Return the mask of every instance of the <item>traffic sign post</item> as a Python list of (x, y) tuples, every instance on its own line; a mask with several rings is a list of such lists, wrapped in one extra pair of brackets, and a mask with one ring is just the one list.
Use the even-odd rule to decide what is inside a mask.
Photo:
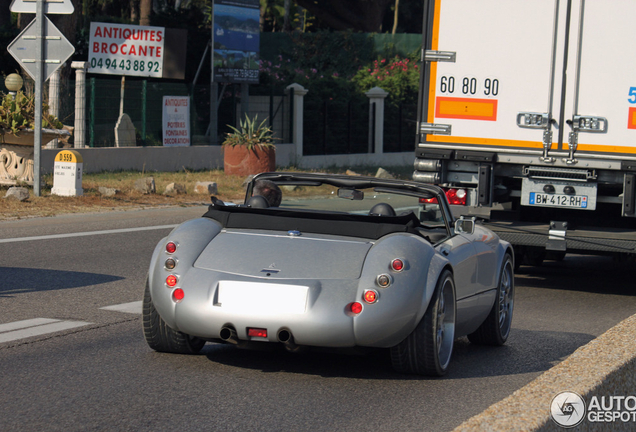
[(41, 180), (42, 100), (43, 82), (51, 76), (75, 51), (72, 45), (44, 14), (45, 10), (49, 13), (65, 14), (72, 13), (74, 9), (70, 0), (13, 0), (10, 10), (15, 13), (35, 13), (36, 17), (7, 48), (10, 53), (35, 81), (34, 151), (34, 196), (40, 196)]
[[(45, 0), (43, 6), (43, 14), (72, 14), (74, 11), (74, 7), (71, 0)], [(13, 0), (10, 6), (10, 11), (14, 13), (36, 13), (36, 8), (37, 0)]]
[[(43, 68), (43, 81), (45, 81), (73, 54), (75, 50), (72, 44), (68, 41), (57, 27), (50, 21), (48, 17), (44, 16), (40, 19), (36, 18), (8, 45), (8, 51), (29, 74), (35, 81), (38, 67)], [(39, 60), (34, 54), (40, 45), (43, 45), (43, 59)], [(38, 37), (39, 33), (38, 24), (43, 22), (43, 37)]]

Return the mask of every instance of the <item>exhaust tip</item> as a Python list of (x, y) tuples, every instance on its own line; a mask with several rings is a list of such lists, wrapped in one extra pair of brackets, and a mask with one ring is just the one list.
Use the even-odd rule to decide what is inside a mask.
[(237, 344), (238, 342), (238, 337), (236, 332), (234, 328), (225, 326), (221, 329), (220, 334), (220, 338), (224, 341), (230, 343)]
[(293, 339), (292, 335), (290, 331), (286, 329), (282, 329), (278, 332), (277, 336), (278, 340), (283, 343), (292, 343)]

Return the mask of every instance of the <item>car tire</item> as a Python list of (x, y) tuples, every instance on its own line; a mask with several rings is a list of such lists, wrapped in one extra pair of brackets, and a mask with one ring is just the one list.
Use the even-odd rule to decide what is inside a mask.
[(514, 281), (513, 260), (510, 254), (506, 254), (499, 274), (497, 291), (495, 301), (489, 314), (485, 320), (476, 331), (468, 335), (468, 339), (474, 344), (500, 346), (505, 343), (510, 333), (514, 304)]
[(454, 343), (456, 311), (455, 288), (453, 277), (451, 271), (445, 270), (438, 280), (435, 291), (430, 301), (426, 312), (417, 326), (405, 340), (390, 349), (391, 359), (394, 369), (400, 373), (417, 374), (429, 376), (442, 376), (446, 374), (449, 365)]
[(196, 354), (202, 349), (206, 341), (202, 339), (190, 336), (184, 333), (174, 330), (168, 326), (158, 313), (153, 304), (150, 294), (148, 279), (146, 283), (143, 300), (142, 317), (142, 323), (144, 336), (147, 343), (153, 350), (161, 352), (184, 354)]

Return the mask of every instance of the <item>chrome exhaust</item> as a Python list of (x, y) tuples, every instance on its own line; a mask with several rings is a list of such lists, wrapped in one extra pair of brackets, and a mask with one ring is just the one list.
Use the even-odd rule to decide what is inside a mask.
[(236, 332), (234, 328), (225, 326), (221, 329), (220, 334), (220, 338), (224, 341), (233, 344), (238, 344), (239, 340)]
[(287, 329), (282, 329), (278, 331), (277, 336), (278, 341), (284, 344), (287, 351), (292, 352), (297, 352), (304, 351), (304, 347), (297, 345), (294, 340), (292, 333)]

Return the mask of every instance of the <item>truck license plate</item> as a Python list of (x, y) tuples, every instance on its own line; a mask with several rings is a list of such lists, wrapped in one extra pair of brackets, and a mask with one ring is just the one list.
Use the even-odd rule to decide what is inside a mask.
[(532, 192), (531, 191), (529, 199), (529, 204), (532, 205), (547, 206), (564, 207), (579, 208), (586, 209), (588, 205), (588, 196), (556, 194), (551, 194)]

